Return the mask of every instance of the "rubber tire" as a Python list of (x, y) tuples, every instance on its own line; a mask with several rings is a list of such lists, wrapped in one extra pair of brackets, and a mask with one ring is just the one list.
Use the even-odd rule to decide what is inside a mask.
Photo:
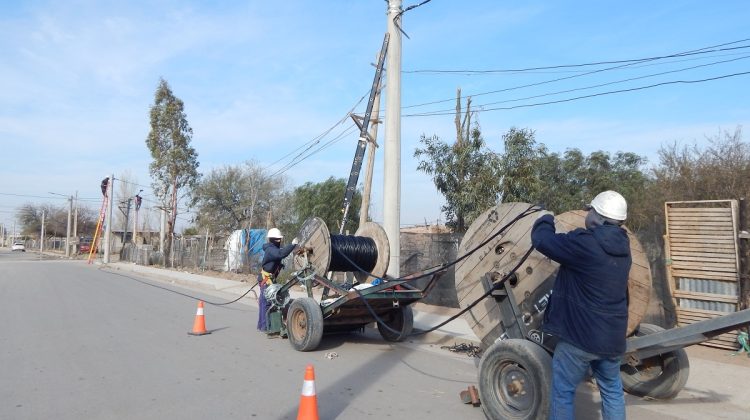
[[(626, 364), (621, 366), (621, 377), (624, 391), (632, 395), (657, 399), (672, 399), (684, 388), (689, 376), (689, 360), (685, 349), (681, 348), (669, 352), (651, 357), (645, 360), (656, 364), (651, 369), (655, 369), (656, 376), (651, 378), (644, 376), (645, 369), (638, 369), (644, 364), (634, 367), (639, 371), (635, 372), (633, 367)], [(656, 333), (665, 329), (656, 325), (641, 323), (634, 333), (636, 337)]]
[[(539, 345), (524, 339), (508, 339), (494, 343), (484, 352), (479, 364), (479, 390), (481, 405), (485, 415), (489, 419), (544, 419), (548, 418), (552, 376), (552, 356)], [(519, 409), (517, 401), (515, 407), (508, 402), (513, 397), (507, 388), (513, 375), (520, 373), (525, 376), (524, 384), (530, 381), (530, 386), (523, 385), (525, 393), (531, 391), (531, 401), (527, 401), (527, 407)], [(522, 396), (521, 398), (528, 400), (529, 397)]]
[(401, 306), (390, 311), (390, 319), (386, 320), (386, 325), (390, 328), (399, 332), (398, 334), (395, 333), (387, 329), (379, 322), (377, 324), (378, 331), (385, 340), (391, 342), (400, 342), (406, 339), (411, 333), (413, 329), (413, 319), (414, 321), (413, 309), (409, 306)]
[(287, 313), (287, 328), (289, 341), (294, 349), (300, 351), (311, 351), (316, 349), (321, 341), (324, 329), (322, 312), (318, 303), (312, 298), (306, 297), (293, 300)]

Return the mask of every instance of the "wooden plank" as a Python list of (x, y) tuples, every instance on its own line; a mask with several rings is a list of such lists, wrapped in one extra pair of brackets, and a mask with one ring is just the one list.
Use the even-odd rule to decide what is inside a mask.
[(735, 253), (733, 248), (712, 249), (704, 248), (696, 248), (678, 247), (676, 248), (672, 248), (671, 254), (674, 255), (685, 254), (683, 255), (694, 254), (703, 254), (712, 257), (735, 258)]
[(694, 213), (702, 213), (700, 212), (709, 213), (731, 213), (731, 209), (728, 207), (680, 207), (668, 206), (668, 213), (672, 214), (685, 213), (689, 214)]
[(673, 252), (671, 258), (674, 261), (702, 261), (712, 263), (727, 263), (735, 265), (736, 261), (733, 254), (729, 254), (729, 257), (722, 257), (721, 254), (692, 253), (681, 253)]
[(669, 236), (670, 239), (699, 239), (704, 242), (709, 243), (713, 243), (713, 242), (722, 244), (725, 243), (734, 243), (734, 235), (703, 235), (696, 233), (671, 233), (670, 231)]
[(679, 261), (672, 261), (672, 266), (674, 269), (693, 270), (714, 272), (727, 274), (731, 274), (736, 273), (736, 267), (729, 265), (712, 264), (704, 263), (696, 263), (690, 262), (690, 263)]
[(740, 301), (738, 296), (723, 295), (710, 293), (693, 292), (691, 291), (682, 290), (675, 290), (674, 295), (677, 298), (682, 298), (698, 300), (717, 302), (736, 304)]
[(728, 220), (724, 217), (713, 217), (695, 216), (693, 215), (689, 216), (669, 215), (668, 223), (674, 223), (686, 225), (690, 225), (695, 224), (703, 226), (732, 226), (732, 221)]
[(710, 207), (700, 206), (684, 207), (668, 206), (668, 212), (673, 213), (696, 213), (700, 212), (715, 213), (729, 212), (732, 210), (728, 207)]
[(705, 240), (697, 239), (675, 238), (669, 238), (675, 240), (672, 242), (675, 242), (681, 246), (711, 246), (715, 245), (724, 247), (725, 246), (734, 246), (734, 240)]
[(734, 244), (710, 244), (687, 242), (681, 242), (683, 243), (673, 244), (672, 249), (674, 251), (698, 251), (710, 253), (734, 253)]
[(736, 281), (739, 279), (737, 273), (727, 273), (712, 271), (700, 271), (694, 270), (676, 269), (670, 265), (674, 278), (691, 278), (713, 280)]
[(696, 225), (680, 224), (673, 223), (669, 225), (669, 229), (670, 233), (689, 233), (695, 232), (695, 234), (703, 234), (715, 232), (716, 234), (723, 235), (729, 235), (734, 233), (734, 229), (731, 225), (729, 226), (708, 226), (704, 225), (700, 226)]

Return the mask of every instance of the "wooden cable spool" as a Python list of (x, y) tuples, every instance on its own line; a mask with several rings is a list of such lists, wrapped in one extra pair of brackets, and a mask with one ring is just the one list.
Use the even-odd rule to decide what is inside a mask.
[[(332, 249), (332, 236), (324, 221), (316, 216), (307, 220), (303, 225), (298, 235), (300, 248), (312, 250), (306, 255), (294, 255), (294, 266), (297, 271), (304, 268), (308, 261), (316, 274), (325, 277), (330, 270), (333, 253), (338, 251)], [(372, 222), (366, 222), (359, 227), (354, 236), (373, 239), (375, 245), (377, 257), (373, 267), (370, 272), (377, 277), (384, 276), (388, 267), (390, 255), (390, 246), (387, 235), (381, 226)], [(367, 282), (368, 275), (354, 270), (354, 275), (360, 283)]]
[[(502, 233), (456, 265), (455, 272), (456, 289), (460, 308), (464, 309), (485, 293), (482, 280), (487, 273), (497, 281), (511, 271), (531, 247), (530, 229), (537, 218), (550, 212), (540, 211), (521, 218)], [(551, 289), (559, 265), (534, 249), (516, 273), (515, 286), (512, 287), (513, 294), (529, 330), (540, 328), (543, 310), (546, 305), (546, 296)], [(633, 262), (629, 278), (629, 318), (627, 334), (631, 334), (639, 324), (646, 311), (651, 288), (651, 276), (648, 260), (641, 245), (632, 233), (628, 231)], [(469, 228), (459, 246), (458, 255), (463, 255), (486, 240), (530, 207), (528, 203), (502, 203), (486, 211), (476, 219)], [(503, 318), (496, 302), (488, 296), (462, 316), (485, 346), (491, 345), (504, 332), (500, 322)], [(559, 234), (584, 226), (586, 211), (570, 211), (556, 216), (556, 229)]]

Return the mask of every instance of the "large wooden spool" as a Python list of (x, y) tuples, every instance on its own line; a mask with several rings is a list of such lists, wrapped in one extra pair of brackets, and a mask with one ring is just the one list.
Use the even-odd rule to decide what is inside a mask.
[[(530, 231), (537, 217), (551, 212), (542, 211), (525, 216), (507, 228), (504, 233), (496, 237), (456, 265), (455, 272), (456, 289), (460, 308), (464, 309), (485, 293), (481, 279), (488, 273), (500, 278), (512, 270), (531, 247)], [(525, 314), (528, 329), (539, 328), (546, 300), (545, 296), (552, 287), (559, 265), (534, 250), (516, 272), (517, 280), (512, 290), (521, 313)], [(642, 246), (632, 233), (628, 231), (633, 261), (629, 279), (629, 309), (628, 336), (634, 331), (646, 312), (651, 289), (651, 277), (648, 260)], [(479, 216), (467, 231), (459, 247), (458, 256), (463, 255), (475, 248), (529, 208), (528, 203), (502, 203)], [(504, 331), (501, 321), (500, 309), (494, 299), (487, 297), (462, 316), (485, 346), (491, 345)], [(586, 211), (578, 210), (555, 216), (557, 233), (567, 232), (584, 225)]]
[[(331, 246), (331, 234), (324, 221), (316, 216), (307, 220), (303, 225), (297, 237), (301, 248), (311, 249), (313, 251), (307, 255), (307, 259), (302, 255), (294, 255), (294, 266), (296, 270), (305, 269), (305, 264), (308, 260), (316, 274), (325, 277), (329, 271), (333, 250)], [(354, 236), (369, 237), (374, 241), (377, 249), (377, 261), (371, 273), (378, 277), (384, 276), (387, 270), (390, 257), (390, 246), (386, 232), (380, 225), (372, 222), (366, 222), (359, 227)], [(368, 277), (365, 273), (354, 272), (355, 276), (360, 283), (366, 282)]]

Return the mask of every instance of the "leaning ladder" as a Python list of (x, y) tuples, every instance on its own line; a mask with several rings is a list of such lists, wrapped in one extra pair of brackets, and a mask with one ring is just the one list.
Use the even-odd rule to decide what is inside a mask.
[(96, 228), (89, 252), (87, 264), (91, 264), (95, 257), (97, 250), (97, 245), (99, 238), (101, 238), (101, 233), (103, 226), (105, 222), (106, 210), (108, 207), (108, 196), (109, 195), (105, 194), (103, 200), (98, 219)]

